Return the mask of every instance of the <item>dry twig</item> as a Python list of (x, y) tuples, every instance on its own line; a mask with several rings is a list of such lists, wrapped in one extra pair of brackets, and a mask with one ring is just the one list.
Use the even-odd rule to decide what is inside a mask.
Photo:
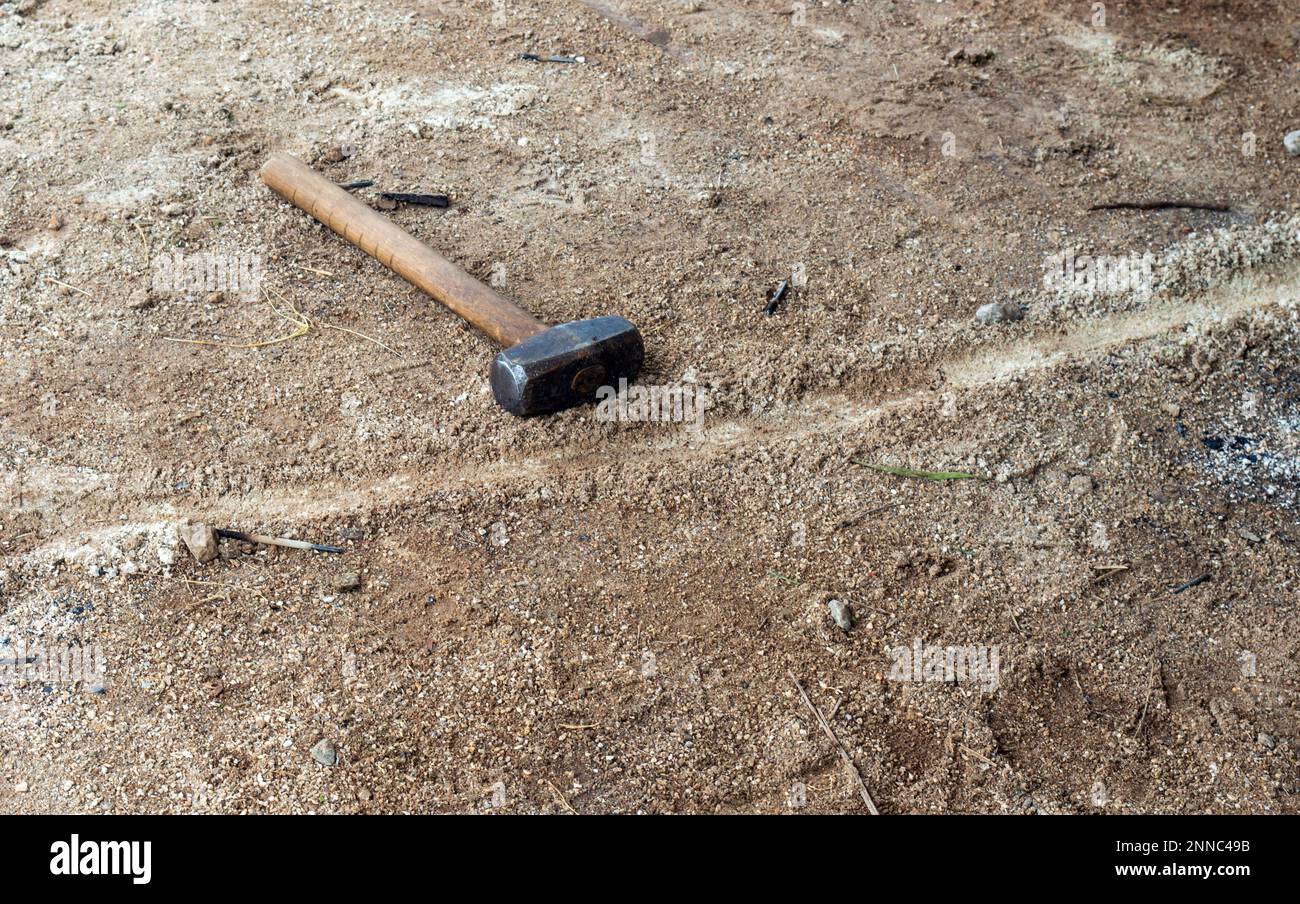
[(78, 287), (62, 281), (53, 277), (45, 276), (47, 281), (55, 284), (75, 292), (89, 298), (95, 297), (88, 292)]
[(579, 815), (577, 811), (572, 807), (563, 794), (550, 780), (543, 778), (545, 782), (550, 788), (560, 804), (572, 815)]
[(790, 676), (804, 702), (813, 713), (824, 732), (833, 743), (842, 759), (849, 767), (857, 781), (862, 798), (872, 816), (880, 814), (853, 760), (829, 723), (810, 699), (801, 682), (790, 672)]

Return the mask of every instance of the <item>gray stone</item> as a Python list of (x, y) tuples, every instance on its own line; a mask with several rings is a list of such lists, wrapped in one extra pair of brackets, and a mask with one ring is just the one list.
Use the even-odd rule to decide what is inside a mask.
[(343, 572), (335, 576), (333, 583), (334, 589), (338, 592), (352, 592), (361, 588), (361, 581), (359, 573), (350, 571), (348, 572)]
[(1257, 736), (1257, 742), (1263, 747), (1267, 749), (1273, 749), (1276, 745), (1276, 738), (1271, 734), (1264, 732), (1259, 732)]
[(1099, 781), (1092, 786), (1090, 793), (1091, 801), (1094, 807), (1102, 808), (1109, 802), (1110, 796), (1107, 786), (1103, 782)]
[(1077, 475), (1071, 478), (1068, 485), (1070, 491), (1074, 496), (1079, 497), (1085, 496), (1092, 492), (1093, 488), (1093, 481), (1088, 475)]
[(976, 320), (982, 324), (989, 325), (998, 323), (1020, 321), (1023, 317), (1023, 312), (1019, 305), (1012, 303), (999, 303), (995, 302), (981, 306), (976, 312)]
[(1283, 141), (1287, 153), (1291, 156), (1296, 157), (1300, 157), (1300, 130), (1295, 130), (1285, 135)]
[(323, 739), (311, 748), (311, 755), (313, 759), (321, 765), (331, 767), (337, 764), (338, 760), (337, 750), (335, 744), (331, 741), (327, 739)]
[(838, 627), (848, 632), (853, 626), (854, 616), (851, 608), (848, 603), (837, 599), (832, 599), (827, 603), (827, 607), (832, 618)]
[(195, 559), (202, 563), (208, 563), (217, 558), (218, 552), (217, 539), (214, 529), (207, 524), (186, 522), (178, 527), (178, 536)]

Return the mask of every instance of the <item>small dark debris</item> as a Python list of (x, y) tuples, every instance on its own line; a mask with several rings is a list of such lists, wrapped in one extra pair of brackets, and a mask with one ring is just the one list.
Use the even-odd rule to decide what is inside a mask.
[(576, 64), (584, 61), (583, 57), (563, 55), (552, 55), (544, 57), (534, 53), (526, 53), (520, 54), (520, 59), (525, 61), (557, 63), (566, 64)]
[(1206, 573), (1173, 589), (1171, 593), (1178, 594), (1211, 580), (1212, 574)]
[(1202, 439), (1203, 444), (1212, 451), (1221, 451), (1225, 446), (1225, 442), (1222, 438), (1214, 436), (1207, 436)]
[(766, 315), (770, 316), (774, 314), (787, 293), (789, 288), (789, 280), (783, 280), (777, 287), (771, 296), (766, 306), (765, 311)]
[(1199, 210), (1220, 213), (1232, 213), (1232, 208), (1226, 205), (1211, 203), (1204, 203), (1189, 201), (1154, 201), (1152, 202), (1121, 202), (1107, 203), (1090, 206), (1089, 211), (1133, 210), (1142, 211), (1150, 211), (1180, 209)]
[(984, 48), (959, 47), (951, 50), (945, 57), (945, 65), (951, 66), (960, 62), (964, 62), (976, 67), (981, 66), (993, 59), (996, 54), (992, 49)]
[(379, 197), (385, 200), (399, 203), (410, 204), (440, 208), (448, 208), (450, 201), (448, 195), (436, 194), (404, 193), (398, 192), (379, 192)]

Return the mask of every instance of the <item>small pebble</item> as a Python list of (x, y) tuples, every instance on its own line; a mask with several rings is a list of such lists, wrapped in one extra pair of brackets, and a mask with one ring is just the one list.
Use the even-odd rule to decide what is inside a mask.
[(976, 320), (982, 324), (989, 325), (1006, 322), (1014, 322), (1023, 319), (1023, 312), (1019, 306), (1015, 304), (995, 303), (984, 304), (976, 312)]
[(975, 66), (980, 66), (994, 58), (995, 52), (989, 48), (957, 47), (949, 51), (945, 56), (945, 65), (951, 66), (962, 61)]
[(1093, 806), (1100, 808), (1105, 806), (1109, 801), (1109, 791), (1106, 785), (1102, 782), (1098, 781), (1092, 787), (1090, 795)]
[(832, 618), (836, 625), (845, 631), (849, 631), (853, 626), (853, 613), (851, 608), (848, 603), (837, 599), (832, 599), (827, 603), (827, 607)]
[(335, 163), (340, 162), (353, 156), (356, 152), (356, 146), (345, 144), (332, 147), (325, 152), (324, 156), (324, 160), (329, 163)]
[(53, 214), (47, 224), (47, 228), (49, 231), (56, 232), (62, 229), (64, 225), (64, 220), (59, 214)]
[(692, 200), (696, 206), (703, 208), (713, 208), (719, 206), (722, 196), (720, 192), (716, 191), (702, 191), (692, 195)]
[(1276, 745), (1276, 740), (1274, 736), (1265, 732), (1259, 732), (1256, 741), (1263, 747), (1267, 749), (1273, 749)]
[(15, 784), (14, 789), (15, 793), (27, 793), (29, 789), (29, 785), (26, 781), (22, 781)]
[(218, 554), (217, 538), (214, 530), (211, 526), (200, 523), (187, 523), (178, 526), (177, 531), (179, 537), (194, 558), (201, 563), (208, 563), (217, 558)]
[(313, 759), (322, 765), (331, 767), (337, 764), (338, 759), (336, 746), (333, 742), (327, 739), (322, 739), (317, 744), (312, 747), (310, 752)]
[(1293, 157), (1300, 157), (1300, 130), (1295, 130), (1285, 135), (1283, 141), (1287, 154)]
[(350, 571), (340, 573), (335, 576), (333, 584), (334, 589), (339, 592), (352, 592), (361, 588), (361, 579), (357, 572)]
[(1085, 496), (1092, 492), (1093, 488), (1093, 481), (1088, 475), (1077, 475), (1071, 478), (1068, 485), (1070, 491), (1074, 496), (1079, 497)]

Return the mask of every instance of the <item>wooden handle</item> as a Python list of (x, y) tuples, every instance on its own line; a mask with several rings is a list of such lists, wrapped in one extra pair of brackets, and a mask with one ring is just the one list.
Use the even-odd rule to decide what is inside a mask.
[(290, 155), (274, 153), (261, 168), (260, 177), (267, 186), (452, 310), (503, 346), (512, 346), (547, 328), (544, 324), (462, 270), (392, 222)]

